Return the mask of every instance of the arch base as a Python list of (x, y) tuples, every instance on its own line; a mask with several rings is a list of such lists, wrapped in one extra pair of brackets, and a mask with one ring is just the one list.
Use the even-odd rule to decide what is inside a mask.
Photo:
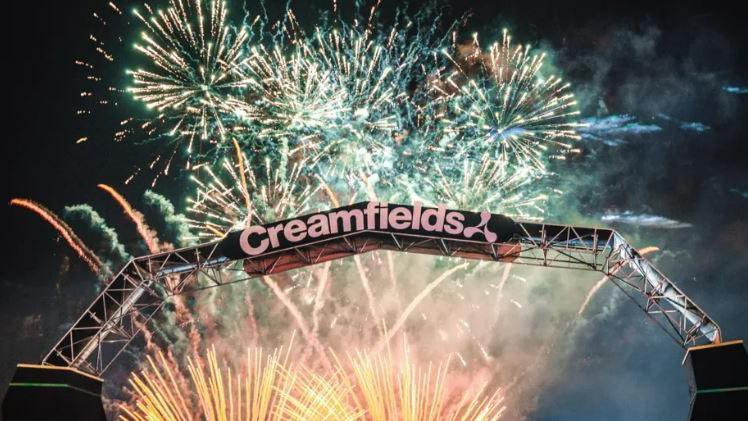
[(2, 404), (2, 419), (9, 420), (80, 420), (105, 421), (106, 417), (101, 399), (102, 379), (82, 372), (73, 368), (23, 364), (18, 364), (16, 371)]
[(726, 420), (748, 420), (748, 355), (741, 340), (694, 347), (688, 349), (684, 362), (689, 374), (689, 384), (691, 395), (691, 407), (689, 417), (689, 421)]

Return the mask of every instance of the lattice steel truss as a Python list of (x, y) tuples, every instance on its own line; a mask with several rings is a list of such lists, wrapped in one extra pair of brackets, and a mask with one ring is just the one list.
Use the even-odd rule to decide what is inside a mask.
[(674, 284), (645, 259), (614, 230), (518, 222), (514, 236), (503, 244), (383, 231), (361, 231), (343, 234), (314, 243), (277, 250), (249, 258), (233, 260), (221, 255), (217, 242), (132, 259), (111, 281), (43, 360), (44, 364), (75, 367), (97, 375), (106, 371), (121, 352), (168, 300), (173, 295), (200, 288), (197, 281), (200, 276), (200, 285), (223, 285), (380, 249), (505, 262), (559, 268), (569, 268), (603, 273), (619, 286), (654, 320), (667, 329), (682, 346), (721, 342), (721, 333), (717, 324)]

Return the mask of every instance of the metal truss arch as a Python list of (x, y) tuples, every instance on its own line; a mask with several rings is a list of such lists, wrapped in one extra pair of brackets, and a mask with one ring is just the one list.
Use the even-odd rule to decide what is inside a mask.
[(249, 257), (228, 257), (221, 251), (220, 242), (208, 243), (173, 251), (134, 258), (115, 274), (104, 289), (44, 358), (43, 364), (73, 367), (98, 375), (107, 370), (122, 351), (161, 308), (171, 296), (198, 288), (195, 281), (199, 274), (216, 287), (238, 281), (229, 274), (241, 271), (247, 275), (241, 280), (284, 272), (289, 270), (377, 250), (385, 250), (529, 265), (599, 272), (624, 289), (643, 311), (667, 330), (684, 347), (721, 341), (720, 327), (670, 280), (643, 257), (616, 230), (526, 222), (514, 222), (514, 229), (510, 236), (497, 242), (492, 242), (435, 235), (404, 233), (391, 230), (359, 230), (332, 236), (298, 246), (290, 246)]

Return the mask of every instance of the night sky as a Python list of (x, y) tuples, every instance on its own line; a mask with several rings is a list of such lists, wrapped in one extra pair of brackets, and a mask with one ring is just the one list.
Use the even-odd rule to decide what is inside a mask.
[[(486, 38), (496, 37), (504, 26), (511, 29), (516, 39), (536, 44), (549, 53), (554, 66), (572, 82), (584, 117), (591, 124), (582, 141), (583, 155), (561, 165), (576, 175), (558, 183), (565, 192), (564, 200), (550, 206), (550, 220), (562, 222), (563, 207), (573, 206), (575, 216), (620, 229), (636, 246), (657, 245), (663, 250), (655, 259), (656, 265), (721, 325), (725, 339), (748, 339), (748, 320), (746, 316), (748, 259), (748, 57), (748, 33), (743, 12), (708, 1), (701, 5), (658, 2), (599, 2), (495, 1), (491, 2), (453, 1), (447, 10), (455, 16), (473, 10), (469, 25)], [(4, 188), (2, 211), (4, 256), (0, 274), (0, 396), (4, 391), (17, 362), (37, 362), (95, 295), (94, 278), (50, 227), (30, 212), (7, 205), (12, 197), (29, 197), (60, 213), (65, 205), (90, 203), (108, 220), (121, 222), (120, 211), (95, 184), (102, 182), (121, 187), (125, 176), (151, 155), (153, 145), (115, 144), (108, 135), (117, 119), (89, 120), (76, 117), (84, 75), (72, 61), (90, 55), (89, 33), (100, 30), (90, 15), (102, 2), (88, 1), (11, 2), (6, 5), (5, 67), (6, 127), (3, 143)], [(548, 384), (538, 398), (531, 420), (684, 420), (688, 410), (686, 374), (680, 364), (684, 352), (628, 302), (609, 305), (616, 296), (611, 288), (597, 296), (599, 313), (579, 336), (564, 363), (565, 376)], [(148, 186), (150, 179), (140, 178), (120, 191), (135, 198)], [(168, 180), (158, 185), (160, 193), (180, 197)], [(122, 243), (137, 240), (133, 229), (119, 229)], [(646, 215), (660, 217), (657, 226), (642, 224)], [(92, 139), (78, 146), (75, 142), (84, 133)]]

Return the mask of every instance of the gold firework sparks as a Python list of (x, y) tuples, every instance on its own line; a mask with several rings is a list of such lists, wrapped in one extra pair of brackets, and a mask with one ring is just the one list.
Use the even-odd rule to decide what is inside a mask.
[(236, 420), (270, 420), (281, 419), (272, 413), (273, 403), (277, 398), (280, 381), (279, 369), (285, 362), (281, 363), (282, 351), (277, 349), (266, 355), (262, 349), (248, 349), (244, 367), (241, 371), (232, 373), (231, 369), (219, 363), (215, 350), (211, 349), (207, 354), (206, 362), (202, 362), (198, 355), (188, 361), (188, 367), (191, 389), (185, 392), (176, 379), (183, 375), (165, 359), (163, 353), (158, 352), (156, 358), (148, 357), (148, 367), (132, 374), (129, 383), (135, 399), (133, 404), (122, 406), (122, 420), (190, 420), (196, 417), (209, 420), (231, 421)]
[(460, 390), (450, 390), (448, 383), (457, 373), (450, 371), (450, 360), (422, 365), (412, 362), (405, 349), (402, 361), (398, 362), (389, 351), (385, 355), (354, 351), (344, 363), (334, 355), (335, 366), (325, 372), (316, 372), (302, 365), (289, 363), (289, 353), (278, 349), (266, 354), (262, 349), (249, 348), (242, 368), (234, 370), (218, 358), (215, 349), (208, 350), (205, 360), (196, 355), (188, 360), (189, 386), (186, 390), (181, 382), (182, 372), (160, 352), (147, 359), (147, 367), (131, 375), (129, 383), (134, 402), (122, 406), (121, 418), (127, 420), (185, 420), (199, 418), (210, 420), (358, 420), (387, 421), (395, 419), (414, 421), (441, 419), (452, 420), (498, 420), (505, 410), (501, 388), (486, 394), (486, 384), (471, 385)]

